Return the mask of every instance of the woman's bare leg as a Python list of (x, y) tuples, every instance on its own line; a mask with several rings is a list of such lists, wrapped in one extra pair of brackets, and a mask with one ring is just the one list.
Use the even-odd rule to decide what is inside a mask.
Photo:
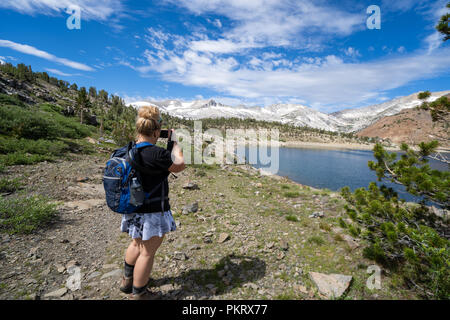
[(141, 239), (133, 239), (126, 251), (125, 258), (125, 262), (129, 265), (135, 266), (133, 265), (135, 265), (140, 253), (140, 243), (142, 242)]
[(165, 236), (161, 237), (155, 236), (148, 240), (140, 242), (139, 249), (140, 247), (140, 253), (136, 261), (134, 270), (133, 281), (133, 286), (137, 288), (142, 288), (147, 284), (153, 265), (155, 253), (160, 246)]

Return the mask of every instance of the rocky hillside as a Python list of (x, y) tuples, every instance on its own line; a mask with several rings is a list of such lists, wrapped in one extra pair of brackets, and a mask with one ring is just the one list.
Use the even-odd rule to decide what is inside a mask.
[[(345, 202), (337, 193), (301, 186), (283, 178), (262, 176), (256, 170), (246, 166), (191, 166), (176, 179), (170, 178), (170, 197), (177, 228), (175, 232), (168, 234), (155, 259), (154, 269), (151, 275), (151, 289), (157, 299), (328, 299), (335, 297), (350, 299), (415, 299), (417, 295), (401, 283), (396, 275), (384, 270), (381, 275), (381, 289), (370, 289), (366, 286), (368, 266), (375, 264), (362, 256), (362, 244), (339, 226), (338, 218), (348, 219), (344, 211)], [(1, 178), (18, 179), (24, 183), (21, 190), (9, 192), (5, 199), (23, 196), (44, 195), (59, 203), (57, 216), (30, 234), (0, 232), (0, 299), (129, 299), (118, 288), (121, 275), (124, 251), (130, 240), (128, 235), (119, 233), (120, 215), (110, 211), (105, 203), (101, 182), (102, 170), (107, 154), (102, 153), (94, 155), (72, 155), (70, 159), (30, 166), (11, 166)], [(76, 270), (80, 271), (80, 288), (68, 285), (68, 281)]]
[(441, 148), (450, 149), (450, 131), (449, 127), (450, 119), (446, 121), (433, 122), (429, 111), (413, 108), (404, 110), (395, 115), (384, 117), (373, 124), (358, 132), (356, 136), (378, 137), (388, 139), (397, 144), (404, 142), (412, 145), (416, 145), (421, 142), (428, 142), (433, 140), (437, 140), (441, 143)]
[[(67, 82), (53, 78), (46, 78), (43, 73), (33, 73), (29, 72), (29, 76), (32, 80), (20, 78), (12, 72), (18, 72), (19, 68), (10, 67), (10, 73), (0, 70), (0, 94), (6, 95), (13, 98), (22, 104), (38, 107), (43, 104), (53, 105), (54, 109), (65, 115), (74, 119), (80, 115), (77, 106), (77, 101), (82, 88), (78, 89), (75, 83), (69, 86)], [(215, 109), (225, 107), (211, 100), (206, 103), (200, 101), (196, 104), (189, 105), (208, 118), (202, 118), (204, 127), (224, 129), (228, 128), (255, 129), (261, 128), (270, 129), (275, 128), (280, 130), (280, 141), (302, 141), (322, 143), (367, 143), (352, 134), (339, 134), (334, 132), (302, 126), (302, 127), (271, 121), (254, 121), (250, 113), (244, 121), (238, 117), (239, 108), (228, 107), (230, 118), (217, 118), (221, 113), (215, 113)], [(90, 105), (84, 108), (83, 117), (83, 123), (98, 127), (99, 131), (111, 134), (116, 142), (123, 144), (132, 136), (136, 112), (135, 108), (125, 106), (123, 100), (116, 96), (110, 95), (104, 90), (97, 91), (95, 87), (90, 87), (87, 96)], [(187, 128), (193, 130), (193, 122), (182, 117), (177, 113), (173, 114), (172, 109), (160, 104), (161, 109), (164, 114), (165, 123), (173, 128)], [(284, 114), (304, 111), (285, 108), (280, 105), (276, 107), (277, 113)], [(264, 111), (268, 113), (275, 112), (275, 106)], [(0, 96), (0, 105), (6, 103)], [(184, 114), (195, 115), (187, 110)]]
[[(418, 98), (418, 93), (415, 93), (408, 96), (396, 98), (392, 100), (383, 103), (362, 108), (352, 109), (348, 109), (333, 113), (332, 115), (345, 122), (348, 124), (348, 128), (343, 128), (344, 131), (358, 131), (369, 126), (379, 120), (385, 117), (397, 114), (403, 110), (417, 107), (424, 102)], [(444, 91), (440, 92), (434, 92), (425, 100), (428, 102), (432, 102), (440, 97), (450, 93), (450, 91)]]

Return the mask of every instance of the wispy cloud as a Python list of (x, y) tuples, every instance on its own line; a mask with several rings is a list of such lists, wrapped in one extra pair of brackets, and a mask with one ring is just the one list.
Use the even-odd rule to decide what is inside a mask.
[(352, 47), (348, 47), (348, 48), (344, 50), (345, 55), (346, 55), (352, 58), (356, 58), (361, 56), (360, 51)]
[(305, 0), (262, 0), (240, 1), (214, 0), (167, 0), (165, 1), (187, 9), (194, 14), (213, 14), (222, 15), (232, 22), (231, 26), (220, 23), (224, 30), (219, 39), (206, 39), (192, 43), (192, 50), (227, 53), (239, 51), (248, 48), (258, 48), (268, 46), (290, 46), (305, 48), (316, 48), (331, 35), (345, 36), (364, 27), (364, 13), (350, 13), (343, 11), (337, 6), (318, 5), (317, 1)]
[(35, 15), (39, 14), (48, 15), (55, 15), (64, 12), (70, 5), (76, 5), (81, 8), (82, 18), (88, 20), (99, 20), (104, 21), (108, 19), (112, 16), (120, 14), (123, 9), (122, 0), (2, 0), (0, 3), (0, 8), (4, 8), (14, 10), (24, 14)]
[(87, 65), (69, 60), (64, 58), (61, 58), (47, 52), (38, 49), (34, 47), (29, 45), (16, 43), (8, 40), (4, 40), (0, 39), (0, 47), (5, 47), (23, 53), (35, 56), (57, 63), (61, 64), (74, 69), (85, 71), (94, 71), (94, 69)]
[(322, 58), (301, 59), (286, 66), (277, 67), (255, 68), (250, 63), (246, 64), (239, 63), (232, 57), (225, 58), (221, 56), (209, 54), (203, 54), (187, 49), (181, 55), (167, 50), (160, 58), (152, 56), (148, 61), (148, 65), (134, 69), (144, 72), (155, 71), (161, 74), (162, 79), (166, 81), (212, 89), (218, 92), (249, 101), (260, 102), (276, 101), (300, 98), (324, 111), (329, 106), (355, 106), (375, 98), (382, 92), (397, 88), (419, 79), (425, 79), (447, 72), (450, 68), (450, 49), (440, 48), (432, 52), (422, 51), (407, 55), (390, 57), (369, 62), (347, 63), (338, 57), (333, 55)]
[(57, 69), (47, 68), (45, 68), (46, 71), (56, 75), (69, 77), (70, 76), (78, 76), (82, 74), (71, 74), (63, 72)]

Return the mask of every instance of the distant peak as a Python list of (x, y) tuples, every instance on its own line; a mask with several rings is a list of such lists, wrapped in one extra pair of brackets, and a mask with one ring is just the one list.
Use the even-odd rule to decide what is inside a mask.
[(211, 106), (216, 106), (217, 104), (217, 102), (213, 99), (209, 99), (206, 103), (206, 105)]

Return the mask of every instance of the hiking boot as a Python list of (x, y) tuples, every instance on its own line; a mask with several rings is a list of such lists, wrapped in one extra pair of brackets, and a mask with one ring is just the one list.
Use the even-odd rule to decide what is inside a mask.
[(157, 299), (157, 294), (156, 294), (152, 292), (147, 288), (145, 291), (140, 294), (131, 294), (130, 297), (131, 300), (153, 300)]
[(128, 294), (132, 293), (133, 277), (130, 277), (128, 278), (124, 276), (123, 275), (120, 287), (119, 290), (127, 294)]

